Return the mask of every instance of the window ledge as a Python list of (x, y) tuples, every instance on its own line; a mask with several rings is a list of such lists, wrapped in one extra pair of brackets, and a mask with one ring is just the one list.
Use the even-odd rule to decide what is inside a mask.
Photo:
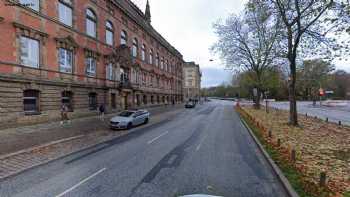
[(27, 116), (37, 115), (41, 115), (41, 112), (25, 112), (23, 113)]

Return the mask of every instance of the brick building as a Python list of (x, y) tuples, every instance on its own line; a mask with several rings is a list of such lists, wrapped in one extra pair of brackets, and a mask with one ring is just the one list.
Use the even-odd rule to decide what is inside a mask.
[(39, 122), (58, 119), (60, 115), (60, 109), (63, 103), (70, 107), (72, 116), (82, 116), (94, 114), (100, 104), (105, 104), (109, 111), (178, 102), (182, 101), (182, 76), (183, 56), (172, 46), (152, 27), (149, 2), (144, 13), (129, 0), (0, 0), (0, 120), (2, 124), (8, 123)]
[(187, 101), (191, 99), (194, 100), (199, 100), (200, 98), (201, 84), (201, 80), (202, 74), (200, 70), (200, 66), (194, 62), (185, 62), (183, 68), (183, 91), (184, 99)]

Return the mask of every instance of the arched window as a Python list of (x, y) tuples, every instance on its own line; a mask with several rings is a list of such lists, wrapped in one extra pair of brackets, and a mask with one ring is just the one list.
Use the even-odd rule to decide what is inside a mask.
[(127, 32), (124, 30), (122, 30), (121, 33), (121, 37), (120, 44), (123, 45), (127, 45), (127, 40), (128, 40), (127, 36)]
[(87, 35), (88, 35), (95, 38), (97, 37), (97, 30), (96, 32), (97, 26), (97, 19), (96, 15), (93, 11), (92, 9), (88, 8), (86, 11), (86, 31)]
[(132, 53), (133, 57), (137, 57), (138, 53), (138, 41), (135, 37), (133, 40), (132, 51)]
[(113, 45), (114, 41), (114, 30), (113, 25), (110, 21), (106, 21), (106, 43), (109, 45), (113, 46), (114, 44)]
[(159, 53), (156, 53), (156, 60), (155, 64), (156, 62), (156, 67), (160, 66), (159, 65)]
[(141, 55), (142, 61), (145, 61), (146, 57), (146, 47), (144, 43), (142, 46), (142, 50)]
[(39, 91), (37, 90), (25, 90), (23, 93), (23, 102), (24, 112), (29, 115), (32, 114), (38, 113), (39, 111)]
[(70, 0), (59, 0), (59, 7), (58, 12), (59, 10), (59, 21), (71, 27), (72, 27), (73, 16), (72, 18), (73, 12), (72, 1)]
[(152, 66), (153, 62), (153, 49), (150, 49), (149, 56), (149, 64), (151, 64)]

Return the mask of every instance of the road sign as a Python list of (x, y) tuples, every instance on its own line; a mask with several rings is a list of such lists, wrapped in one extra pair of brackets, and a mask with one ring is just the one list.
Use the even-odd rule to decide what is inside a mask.
[(323, 89), (321, 87), (319, 90), (319, 94), (320, 96), (324, 96), (325, 93)]

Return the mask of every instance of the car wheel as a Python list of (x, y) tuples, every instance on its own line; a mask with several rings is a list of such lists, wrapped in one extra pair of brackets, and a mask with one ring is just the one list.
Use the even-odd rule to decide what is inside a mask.
[(149, 120), (147, 117), (144, 122), (144, 124), (146, 124), (150, 121)]
[(131, 129), (132, 127), (132, 123), (128, 123), (127, 128), (127, 129)]

